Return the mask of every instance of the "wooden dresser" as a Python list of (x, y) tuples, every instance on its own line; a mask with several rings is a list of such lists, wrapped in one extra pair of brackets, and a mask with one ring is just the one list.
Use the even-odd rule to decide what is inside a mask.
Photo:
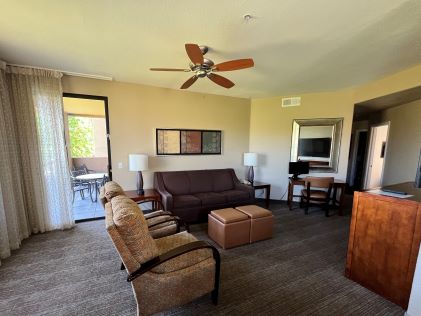
[(408, 304), (421, 238), (421, 189), (414, 188), (413, 183), (408, 182), (388, 187), (388, 188), (413, 194), (413, 197), (403, 199), (362, 192), (355, 192), (349, 240), (345, 275), (355, 281), (406, 309)]

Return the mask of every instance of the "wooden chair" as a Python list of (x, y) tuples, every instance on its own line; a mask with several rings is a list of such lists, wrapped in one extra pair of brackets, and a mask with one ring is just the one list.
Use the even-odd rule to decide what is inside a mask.
[(334, 177), (305, 177), (305, 188), (301, 192), (301, 199), (300, 203), (301, 207), (305, 204), (305, 213), (307, 216), (310, 204), (315, 204), (321, 206), (325, 211), (326, 218), (329, 216), (329, 203), (331, 199), (331, 194), (333, 186), (334, 181)]

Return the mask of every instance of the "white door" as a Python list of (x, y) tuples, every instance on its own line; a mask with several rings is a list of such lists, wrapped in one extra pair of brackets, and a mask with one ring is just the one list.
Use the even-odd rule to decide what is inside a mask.
[(370, 189), (377, 188), (382, 186), (382, 182), (383, 174), (386, 152), (387, 140), (388, 136), (389, 124), (382, 124), (384, 125), (375, 126), (371, 127), (368, 155), (366, 165), (365, 182), (364, 189)]

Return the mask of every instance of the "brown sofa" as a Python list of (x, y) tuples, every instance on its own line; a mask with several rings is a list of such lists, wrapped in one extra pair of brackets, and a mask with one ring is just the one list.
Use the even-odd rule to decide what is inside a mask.
[(211, 210), (250, 204), (254, 204), (254, 188), (243, 184), (237, 178), (233, 169), (211, 169), (209, 170), (177, 171), (155, 172), (154, 179), (154, 187), (160, 193), (165, 211), (169, 211), (183, 219), (186, 223), (203, 222), (207, 221), (207, 215)]

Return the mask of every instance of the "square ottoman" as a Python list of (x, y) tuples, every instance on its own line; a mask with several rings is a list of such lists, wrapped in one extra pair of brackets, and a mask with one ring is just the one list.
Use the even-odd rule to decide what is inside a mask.
[(233, 208), (227, 208), (211, 211), (208, 215), (208, 236), (224, 249), (231, 248), (249, 243), (250, 237), (250, 219), (248, 215)]
[(254, 205), (248, 205), (244, 206), (240, 206), (235, 208), (242, 212), (246, 215), (251, 218), (250, 237), (250, 243), (271, 238), (272, 238), (274, 217), (270, 211), (261, 207)]

